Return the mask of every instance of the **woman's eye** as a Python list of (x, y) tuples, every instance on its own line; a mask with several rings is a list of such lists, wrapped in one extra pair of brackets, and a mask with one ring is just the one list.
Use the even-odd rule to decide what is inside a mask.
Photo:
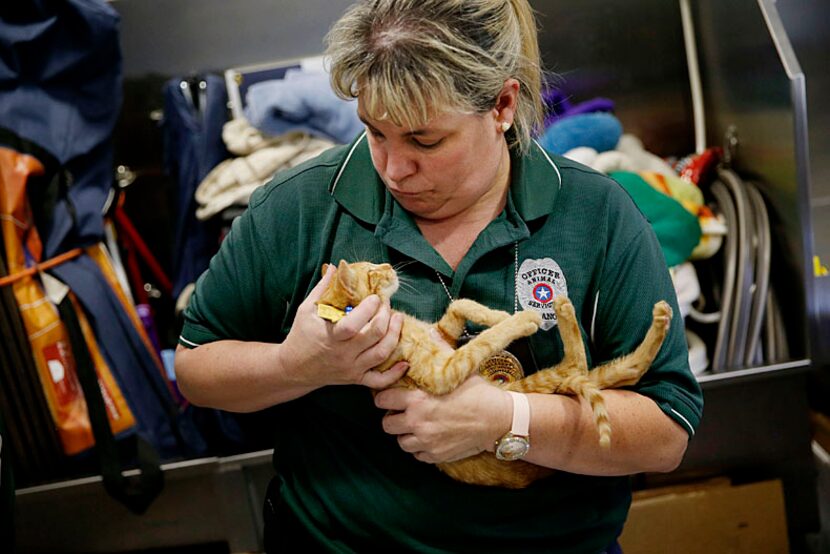
[(427, 149), (431, 149), (436, 147), (441, 143), (443, 139), (432, 142), (424, 142), (416, 140), (413, 142), (420, 148)]

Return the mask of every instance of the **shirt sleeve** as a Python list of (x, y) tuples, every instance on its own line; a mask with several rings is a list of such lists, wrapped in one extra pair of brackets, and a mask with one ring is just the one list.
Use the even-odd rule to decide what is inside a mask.
[(650, 368), (632, 389), (654, 400), (665, 413), (693, 436), (701, 418), (703, 402), (700, 386), (689, 367), (685, 330), (670, 275), (657, 239), (649, 224), (628, 197), (624, 196), (621, 202), (621, 212), (618, 218), (612, 218), (608, 250), (597, 293), (594, 338), (595, 365), (632, 352), (643, 339), (651, 323), (653, 305), (663, 299), (671, 305), (674, 315), (665, 341)]
[(191, 348), (207, 343), (223, 339), (263, 341), (274, 340), (274, 330), (279, 328), (287, 304), (273, 277), (273, 270), (268, 261), (280, 257), (276, 252), (266, 257), (264, 250), (270, 248), (263, 243), (256, 220), (255, 203), (252, 198), (251, 207), (233, 222), (231, 231), (227, 234), (218, 252), (211, 261), (208, 270), (198, 279), (184, 316), (184, 323), (178, 344)]

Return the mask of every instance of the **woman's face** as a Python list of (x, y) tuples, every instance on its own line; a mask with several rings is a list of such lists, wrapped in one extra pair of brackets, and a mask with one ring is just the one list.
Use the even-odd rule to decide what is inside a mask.
[(509, 155), (496, 110), (483, 114), (445, 113), (435, 117), (422, 127), (415, 129), (397, 126), (388, 121), (371, 119), (366, 113), (358, 98), (358, 113), (366, 128), (373, 164), (390, 193), (403, 207), (417, 218), (432, 220), (441, 220), (460, 214), (494, 195), (501, 196), (509, 178)]

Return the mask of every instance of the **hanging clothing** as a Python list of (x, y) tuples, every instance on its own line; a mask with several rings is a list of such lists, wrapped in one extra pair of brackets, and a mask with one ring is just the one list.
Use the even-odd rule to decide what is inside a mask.
[(267, 135), (276, 136), (289, 132), (302, 132), (341, 143), (348, 143), (365, 129), (358, 116), (356, 102), (343, 100), (336, 95), (331, 87), (328, 74), (324, 72), (288, 70), (283, 79), (264, 81), (252, 84), (247, 90), (245, 114), (250, 123)]
[(228, 118), (227, 109), (227, 93), (223, 79), (214, 75), (205, 75), (197, 79), (195, 87), (180, 78), (169, 80), (164, 87), (164, 156), (167, 169), (177, 182), (175, 211), (176, 215), (173, 257), (173, 296), (177, 297), (188, 284), (194, 282), (207, 267), (220, 242), (220, 223), (215, 221), (200, 221), (196, 216), (197, 203), (194, 197), (198, 185), (214, 167), (230, 156), (222, 139), (222, 128)]
[[(137, 331), (141, 323), (136, 324), (137, 314), (128, 313), (113, 288), (114, 275), (108, 279), (97, 263), (87, 255), (55, 267), (50, 272), (70, 286), (86, 311), (92, 315), (91, 321), (100, 344), (105, 345), (104, 354), (110, 366), (114, 369), (120, 385), (127, 395), (131, 405), (138, 415), (138, 430), (157, 448), (162, 459), (170, 459), (203, 454), (207, 448), (191, 419), (190, 413), (178, 411), (173, 401), (173, 394), (163, 376), (163, 367), (142, 335)], [(115, 349), (109, 345), (119, 345)]]
[[(121, 57), (118, 36), (119, 14), (104, 0), (67, 0), (63, 2), (32, 0), (4, 10), (4, 19), (0, 20), (0, 104), (0, 143), (24, 154), (30, 154), (46, 165), (43, 179), (25, 184), (43, 249), (25, 263), (29, 265), (72, 251), (79, 252), (74, 258), (47, 271), (70, 288), (77, 301), (78, 318), (67, 319), (75, 310), (62, 301), (58, 305), (63, 323), (71, 323), (77, 339), (87, 321), (102, 358), (106, 361), (137, 422), (134, 430), (115, 435), (122, 447), (128, 438), (137, 445), (139, 461), (152, 462), (153, 456), (141, 456), (148, 441), (167, 460), (204, 452), (204, 443), (190, 420), (190, 413), (177, 411), (160, 360), (156, 356), (132, 304), (126, 300), (100, 244), (104, 236), (103, 209), (112, 187), (112, 145), (110, 140), (121, 106)], [(71, 342), (74, 358), (98, 356), (93, 344), (87, 352), (82, 340)], [(159, 489), (153, 488), (130, 508), (139, 512)], [(110, 490), (106, 472), (120, 479), (120, 467), (102, 467), (105, 486)], [(92, 419), (90, 392), (97, 393), (93, 375), (92, 385), (83, 388)], [(96, 433), (97, 451), (104, 451), (106, 445)], [(110, 449), (118, 466), (120, 453)], [(109, 434), (109, 427), (104, 421), (103, 430)], [(157, 479), (151, 485), (157, 487), (161, 481)]]
[(37, 222), (45, 241), (44, 254), (47, 258), (67, 249), (67, 243), (87, 245), (96, 242), (103, 234), (102, 210), (111, 187), (112, 149), (109, 138), (118, 117), (122, 99), (121, 82), (122, 65), (118, 34), (119, 14), (103, 0), (68, 0), (64, 2), (29, 0), (17, 4), (0, 22), (0, 91), (0, 124), (18, 136), (38, 145), (50, 153), (73, 176), (68, 195), (71, 206), (61, 202), (55, 208), (55, 217)]
[(305, 133), (291, 132), (275, 137), (267, 137), (254, 128), (243, 118), (237, 118), (225, 124), (223, 132), (223, 139), (230, 150), (238, 156), (224, 161), (211, 170), (195, 191), (195, 198), (199, 205), (195, 215), (202, 220), (210, 219), (231, 206), (246, 206), (253, 191), (270, 180), (275, 173), (295, 166), (320, 154), (335, 145), (330, 140), (317, 138)]

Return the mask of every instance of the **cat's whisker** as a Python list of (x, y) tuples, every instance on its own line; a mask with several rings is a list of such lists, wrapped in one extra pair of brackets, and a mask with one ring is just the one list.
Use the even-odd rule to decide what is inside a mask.
[(419, 290), (404, 276), (399, 275), (398, 280), (399, 288), (405, 290), (410, 293), (417, 294)]
[(410, 284), (406, 283), (401, 283), (399, 280), (399, 290), (403, 290), (410, 294), (415, 295), (417, 295), (418, 291), (417, 288)]
[(415, 260), (409, 260), (407, 261), (403, 261), (393, 265), (393, 269), (396, 273), (400, 273), (404, 268), (415, 263)]

